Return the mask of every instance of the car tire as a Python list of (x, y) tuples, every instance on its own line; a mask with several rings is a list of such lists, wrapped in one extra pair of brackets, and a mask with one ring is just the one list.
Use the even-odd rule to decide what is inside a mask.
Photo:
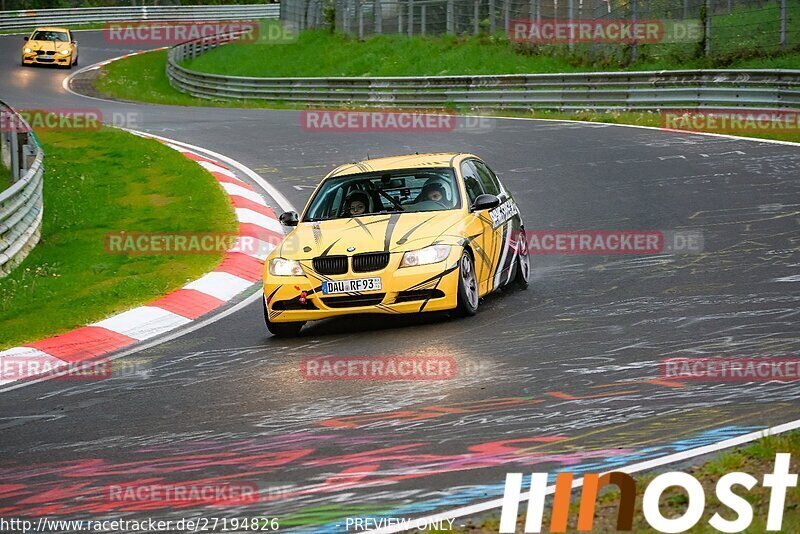
[(516, 287), (522, 290), (526, 290), (529, 286), (530, 278), (530, 258), (524, 243), (517, 245), (521, 247), (520, 252), (517, 257), (516, 272), (513, 284), (514, 283)]
[(460, 258), (458, 271), (459, 275), (457, 301), (457, 305), (455, 311), (456, 316), (461, 317), (472, 316), (477, 313), (479, 302), (478, 284), (475, 272), (474, 261), (471, 254), (468, 250), (464, 249)]
[(268, 331), (276, 337), (284, 338), (295, 337), (299, 335), (300, 331), (305, 324), (305, 322), (295, 322), (277, 323), (269, 321), (269, 316), (265, 300), (262, 297), (262, 304), (265, 323)]

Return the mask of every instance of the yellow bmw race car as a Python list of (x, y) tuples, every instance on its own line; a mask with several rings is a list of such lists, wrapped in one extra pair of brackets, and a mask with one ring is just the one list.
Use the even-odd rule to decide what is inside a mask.
[(389, 157), (342, 165), (327, 175), (317, 187), (301, 215), (290, 211), (279, 216), (282, 225), (295, 227), (271, 253), (265, 263), (263, 305), (267, 329), (276, 336), (295, 336), (307, 321), (349, 314), (371, 313), (400, 314), (453, 309), (460, 316), (476, 314), (480, 297), (512, 282), (526, 289), (530, 270), (521, 217), (513, 198), (482, 159), (470, 154), (439, 153)]
[(56, 65), (68, 68), (78, 64), (78, 43), (72, 37), (71, 33), (68, 29), (57, 27), (41, 27), (34, 30), (31, 35), (23, 38), (26, 42), (23, 46), (21, 62), (22, 66), (38, 64)]

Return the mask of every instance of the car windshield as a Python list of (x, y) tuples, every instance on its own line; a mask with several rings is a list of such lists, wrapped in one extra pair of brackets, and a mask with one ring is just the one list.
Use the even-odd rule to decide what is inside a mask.
[(50, 41), (65, 42), (69, 42), (68, 34), (64, 32), (39, 30), (34, 32), (30, 40), (41, 41)]
[(461, 199), (452, 168), (420, 168), (357, 174), (328, 178), (314, 195), (303, 221), (315, 221), (372, 215), (380, 213), (440, 211), (461, 208)]

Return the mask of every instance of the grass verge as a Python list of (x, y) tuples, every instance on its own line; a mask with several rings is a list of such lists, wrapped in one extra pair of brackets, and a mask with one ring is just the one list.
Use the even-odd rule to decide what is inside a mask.
[(192, 97), (173, 88), (169, 83), (165, 70), (167, 51), (159, 50), (122, 59), (104, 66), (99, 76), (94, 82), (94, 88), (104, 95), (121, 100), (136, 101), (167, 105), (192, 106), (248, 107), (280, 107), (273, 104), (268, 106), (266, 102), (250, 101), (217, 100), (213, 101)]
[(181, 286), (214, 268), (223, 255), (123, 255), (106, 253), (105, 234), (122, 231), (151, 232), (234, 232), (236, 227), (235, 218), (226, 195), (209, 173), (177, 152), (154, 140), (144, 139), (122, 131), (105, 128), (98, 131), (44, 131), (36, 133), (45, 151), (44, 221), (41, 241), (21, 265), (0, 281), (0, 349), (63, 332), (147, 302)]
[[(90, 23), (69, 25), (69, 29), (72, 31), (81, 30), (91, 30), (102, 29), (108, 24), (104, 22), (96, 22), (94, 23)], [(19, 34), (31, 34), (36, 27), (27, 27), (29, 28), (0, 30), (0, 35)]]
[[(749, 491), (739, 486), (733, 488), (736, 493), (747, 500), (753, 508), (754, 520), (746, 531), (750, 533), (765, 532), (770, 500), (770, 488), (764, 488), (762, 483), (764, 474), (773, 472), (776, 453), (790, 453), (792, 457), (789, 472), (794, 473), (800, 472), (800, 432), (794, 432), (766, 437), (754, 443), (722, 453), (701, 465), (680, 470), (689, 473), (699, 480), (705, 489), (706, 501), (705, 510), (701, 519), (690, 531), (694, 533), (710, 534), (719, 532), (708, 525), (708, 521), (716, 512), (728, 519), (735, 519), (735, 514), (716, 499), (715, 488), (717, 480), (726, 473), (737, 471), (748, 473), (758, 479), (758, 484)], [(611, 490), (602, 492), (598, 499), (592, 532), (616, 532), (617, 509), (620, 498), (619, 492), (613, 485)], [(660, 501), (661, 513), (668, 518), (679, 517), (687, 511), (688, 500), (684, 491), (674, 487), (664, 492)], [(649, 482), (654, 478), (654, 474), (644, 474), (636, 477), (637, 498), (632, 533), (657, 533), (644, 520), (641, 506), (643, 492)], [(800, 532), (800, 503), (797, 492), (790, 488), (787, 493), (782, 532)], [(480, 522), (455, 529), (457, 534), (497, 534), (499, 526), (499, 516), (493, 515), (483, 518)], [(573, 503), (570, 509), (569, 531), (575, 531), (579, 507), (578, 500), (580, 489), (573, 492)], [(550, 520), (549, 512), (551, 505), (547, 505), (543, 524), (545, 533)], [(517, 532), (523, 532), (524, 516), (519, 516)]]
[(514, 43), (501, 35), (409, 37), (395, 34), (374, 36), (361, 41), (348, 36), (318, 30), (302, 32), (293, 43), (234, 43), (214, 49), (184, 63), (186, 67), (199, 72), (244, 76), (266, 77), (407, 76), (551, 73), (593, 71), (684, 69), (719, 67), (740, 68), (763, 66), (766, 61), (771, 68), (795, 68), (800, 60), (800, 49), (781, 54), (749, 52), (730, 53), (722, 57), (694, 57), (692, 45), (658, 45), (658, 52), (648, 51), (647, 45), (641, 45), (638, 59), (632, 63), (626, 60), (625, 45), (611, 48), (613, 56), (592, 55), (590, 45), (585, 45), (586, 50), (569, 53), (558, 47)]

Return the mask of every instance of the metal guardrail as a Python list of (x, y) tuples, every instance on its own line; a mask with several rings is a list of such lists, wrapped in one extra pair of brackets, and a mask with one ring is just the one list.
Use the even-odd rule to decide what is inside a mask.
[(0, 133), (0, 151), (4, 168), (10, 170), (12, 185), (0, 193), (0, 277), (5, 276), (22, 261), (39, 241), (43, 214), (43, 163), (44, 153), (24, 119), (5, 103), (0, 100), (0, 113), (4, 114), (2, 124), (12, 126), (3, 129)]
[(180, 63), (231, 41), (234, 34), (201, 39), (172, 47), (169, 51), (166, 69), (170, 83), (178, 90), (205, 99), (248, 99), (322, 106), (339, 104), (365, 106), (437, 108), (453, 106), (470, 108), (576, 110), (652, 110), (670, 108), (800, 108), (800, 70), (762, 69), (617, 72), (406, 77), (276, 78), (243, 77), (203, 73), (188, 69)]
[(90, 23), (146, 21), (172, 21), (235, 20), (273, 18), (279, 17), (280, 4), (242, 4), (240, 5), (203, 5), (181, 6), (135, 6), (84, 8), (27, 10), (21, 11), (0, 11), (0, 30), (24, 29), (47, 25), (74, 25)]

